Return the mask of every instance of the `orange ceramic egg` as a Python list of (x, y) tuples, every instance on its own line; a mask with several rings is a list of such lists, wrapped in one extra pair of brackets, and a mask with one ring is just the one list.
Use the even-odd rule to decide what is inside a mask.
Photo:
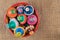
[(17, 16), (16, 9), (12, 7), (10, 7), (7, 11), (7, 16), (11, 18), (16, 17)]

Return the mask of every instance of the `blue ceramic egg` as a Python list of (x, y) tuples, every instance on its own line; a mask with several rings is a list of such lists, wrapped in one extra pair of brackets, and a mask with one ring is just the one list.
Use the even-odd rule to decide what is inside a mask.
[(30, 15), (34, 13), (34, 9), (31, 5), (27, 5), (26, 7), (25, 5), (24, 12), (26, 15)]

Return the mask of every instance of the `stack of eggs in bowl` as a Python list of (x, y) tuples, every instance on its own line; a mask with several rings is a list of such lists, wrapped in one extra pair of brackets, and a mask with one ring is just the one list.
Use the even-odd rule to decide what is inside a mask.
[(17, 37), (24, 37), (29, 36), (33, 34), (35, 34), (33, 33), (37, 30), (38, 26), (39, 19), (38, 18), (38, 14), (37, 16), (38, 13), (36, 9), (31, 5), (25, 2), (21, 2), (13, 5), (9, 8), (8, 9), (6, 15), (4, 16), (4, 20), (7, 28), (8, 28), (11, 33)]

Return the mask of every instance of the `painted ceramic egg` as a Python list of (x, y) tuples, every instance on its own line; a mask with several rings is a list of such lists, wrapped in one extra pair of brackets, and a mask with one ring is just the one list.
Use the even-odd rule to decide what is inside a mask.
[(25, 8), (24, 12), (26, 15), (30, 15), (34, 13), (34, 8), (30, 5), (29, 5), (25, 6), (24, 10)]
[(34, 15), (30, 15), (29, 17), (28, 15), (28, 19), (27, 23), (31, 25), (35, 25), (37, 22), (37, 17)]
[(20, 15), (19, 16), (18, 14), (17, 19), (20, 23), (21, 24), (25, 24), (27, 19), (26, 15), (22, 14)]
[(7, 25), (8, 28), (13, 29), (15, 29), (18, 25), (19, 27), (19, 25), (18, 21), (14, 18), (10, 19), (9, 23)]
[(14, 7), (10, 7), (7, 12), (7, 16), (11, 18), (16, 17), (17, 16), (16, 9)]
[(25, 31), (23, 27), (17, 27), (14, 31), (15, 36), (17, 37), (21, 37), (25, 35)]
[(17, 8), (18, 14), (23, 14), (24, 12), (24, 6), (18, 6)]

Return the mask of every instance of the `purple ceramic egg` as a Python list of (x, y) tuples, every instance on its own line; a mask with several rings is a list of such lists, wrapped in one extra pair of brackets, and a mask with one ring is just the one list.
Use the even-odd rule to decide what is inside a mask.
[(17, 8), (18, 14), (22, 14), (24, 10), (24, 6), (18, 6)]

